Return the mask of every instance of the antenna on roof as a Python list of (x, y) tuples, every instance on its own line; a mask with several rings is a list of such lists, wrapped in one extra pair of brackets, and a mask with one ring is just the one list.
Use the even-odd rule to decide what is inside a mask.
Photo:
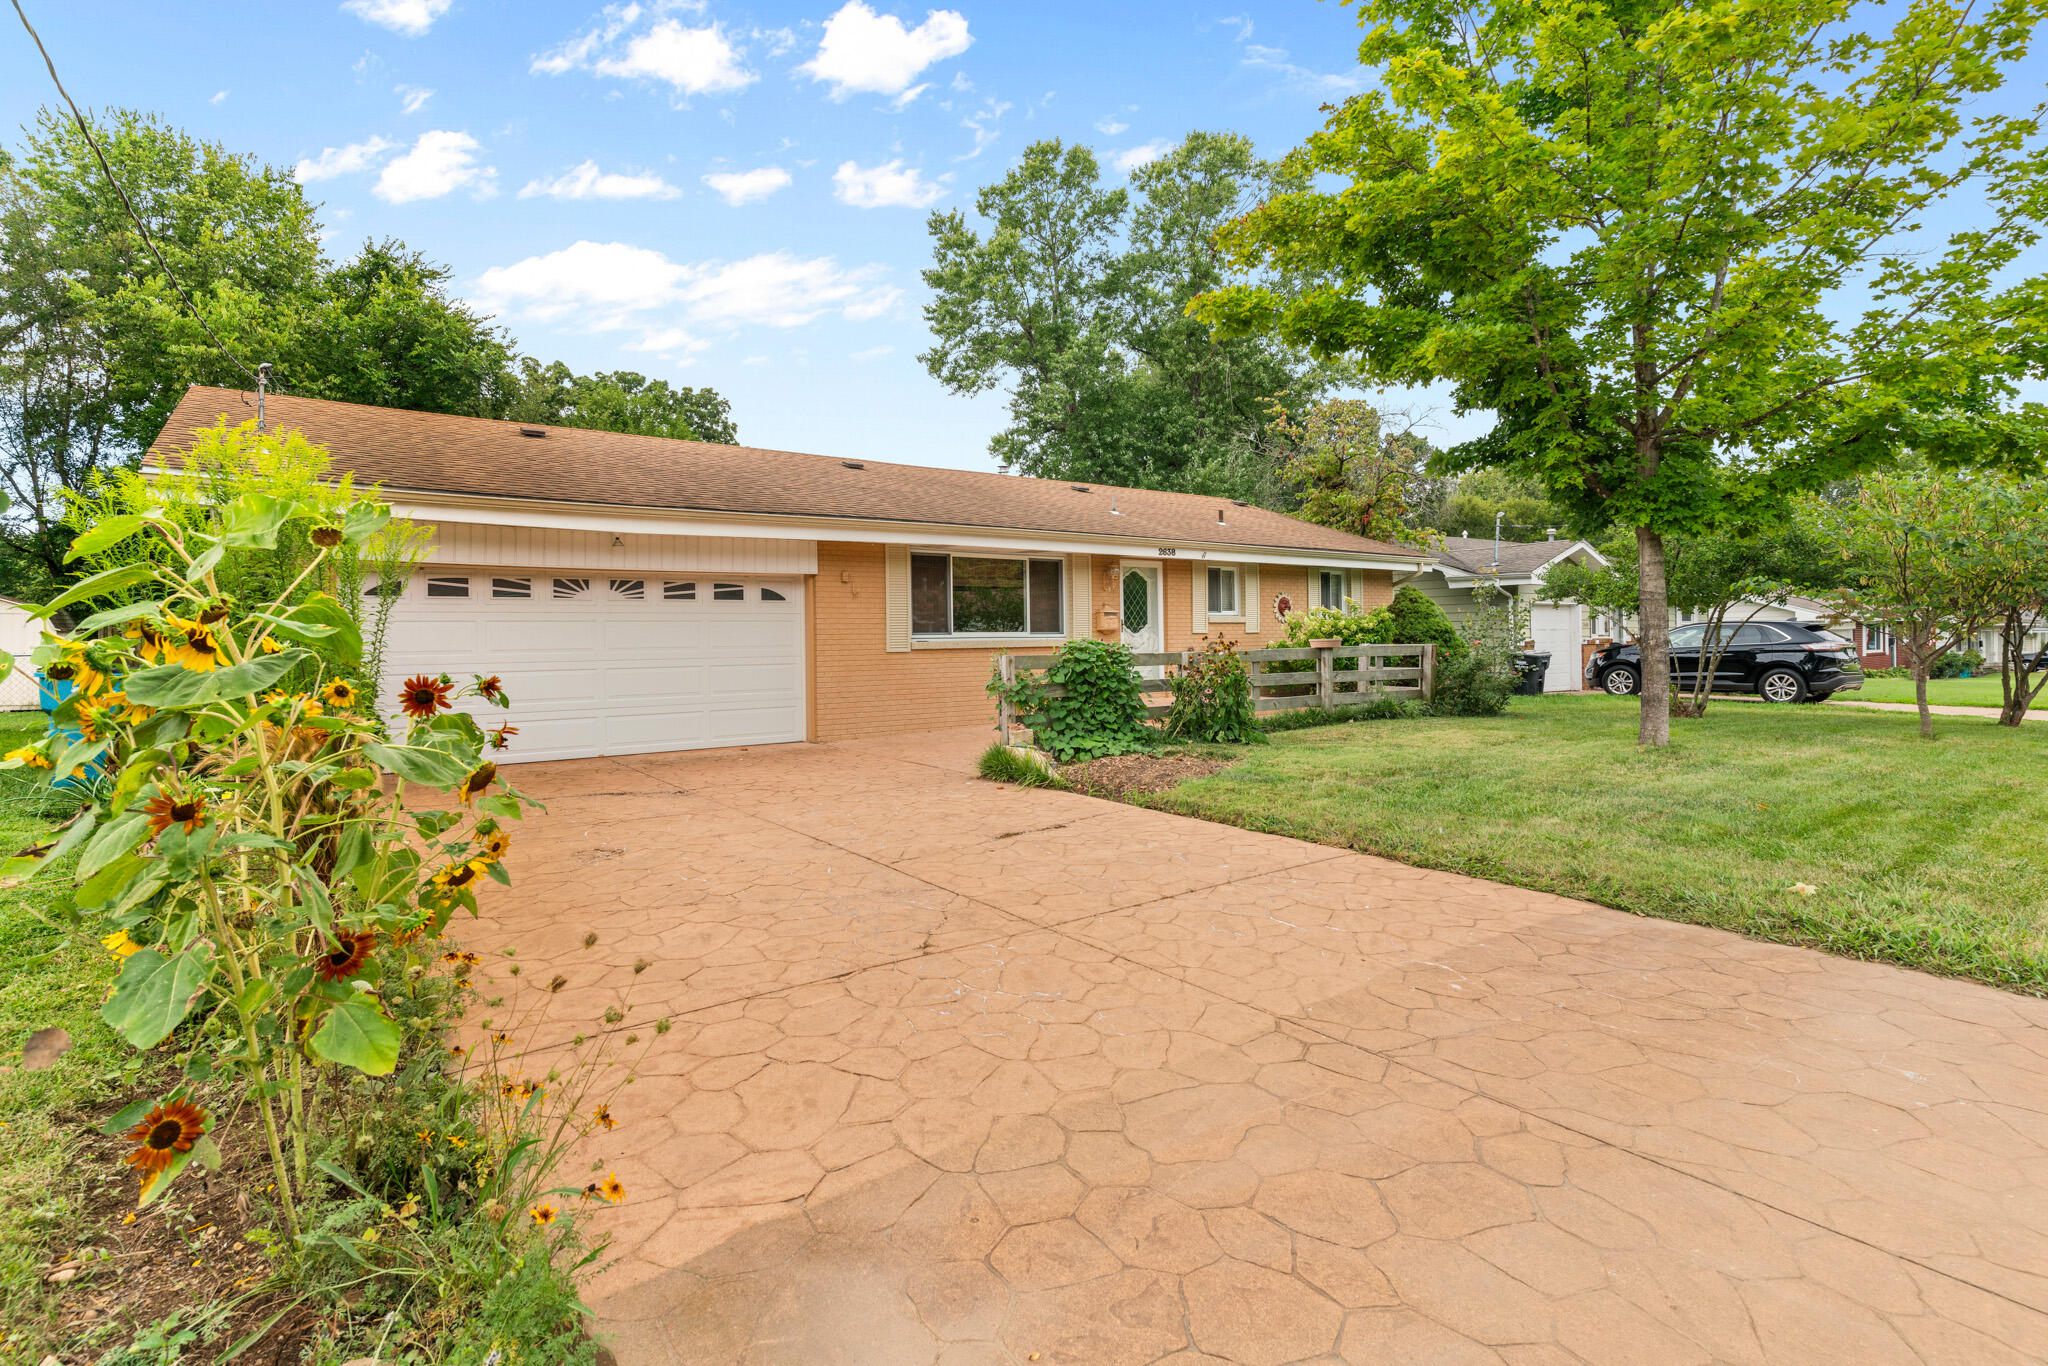
[(261, 362), (257, 367), (256, 375), (257, 383), (257, 429), (259, 433), (266, 432), (265, 400), (267, 389), (272, 369), (272, 362)]
[(1111, 511), (1112, 515), (1122, 515), (1119, 511), (1116, 505), (1116, 494), (1112, 490), (1111, 499)]

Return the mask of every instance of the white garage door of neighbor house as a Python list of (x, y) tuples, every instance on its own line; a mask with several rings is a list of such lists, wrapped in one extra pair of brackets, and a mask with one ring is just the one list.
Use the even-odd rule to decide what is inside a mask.
[(1551, 658), (1544, 684), (1544, 692), (1568, 692), (1585, 688), (1583, 678), (1581, 608), (1576, 605), (1538, 604), (1531, 609), (1531, 628), (1535, 652), (1550, 654)]
[(803, 583), (795, 578), (705, 574), (619, 575), (532, 570), (432, 570), (415, 575), (392, 610), (379, 696), (389, 705), (404, 678), (445, 673), (464, 684), (472, 674), (499, 675), (512, 701), (508, 710), (474, 699), (462, 704), (486, 727), (509, 723), (519, 730), (500, 762), (534, 761), (805, 740), (806, 730)]

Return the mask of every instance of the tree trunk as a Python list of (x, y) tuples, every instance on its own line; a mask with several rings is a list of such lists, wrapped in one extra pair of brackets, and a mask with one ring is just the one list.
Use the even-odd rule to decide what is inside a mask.
[(1917, 706), (1920, 722), (1920, 732), (1923, 738), (1933, 739), (1932, 715), (1929, 709), (1928, 692), (1929, 666), (1925, 657), (1926, 651), (1917, 642), (1912, 649)]
[(1638, 641), (1642, 671), (1638, 741), (1644, 747), (1664, 747), (1669, 745), (1671, 694), (1669, 663), (1669, 615), (1664, 546), (1660, 535), (1647, 527), (1636, 528), (1638, 559)]

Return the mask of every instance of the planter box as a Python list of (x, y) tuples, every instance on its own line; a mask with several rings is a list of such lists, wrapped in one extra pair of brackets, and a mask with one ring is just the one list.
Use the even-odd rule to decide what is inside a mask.
[(1340, 647), (1342, 643), (1340, 639), (1331, 638), (1329, 639), (1313, 639), (1308, 642), (1309, 648), (1320, 649), (1332, 649)]

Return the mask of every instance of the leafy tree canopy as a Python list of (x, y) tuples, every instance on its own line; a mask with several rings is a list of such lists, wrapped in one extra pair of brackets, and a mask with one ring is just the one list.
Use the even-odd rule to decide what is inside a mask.
[(728, 401), (711, 388), (673, 387), (663, 380), (652, 380), (632, 371), (603, 372), (580, 377), (559, 361), (544, 366), (529, 356), (520, 358), (517, 385), (503, 414), (513, 420), (737, 445), (738, 437)]
[(925, 312), (936, 341), (920, 358), (932, 375), (957, 395), (1008, 388), (1012, 423), (991, 444), (1003, 466), (1033, 476), (1226, 494), (1271, 502), (1276, 496), (1269, 458), (1259, 452), (1274, 402), (1298, 413), (1327, 386), (1326, 373), (1290, 346), (1254, 336), (1221, 341), (1186, 313), (1188, 302), (1225, 279), (1213, 235), (1220, 225), (1284, 183), (1240, 135), (1196, 132), (1165, 156), (1132, 172), (1129, 188), (1110, 187), (1090, 149), (1047, 140), (1029, 146), (1014, 169), (976, 196), (977, 224), (959, 210), (932, 214), (933, 264), (922, 276), (934, 295)]
[[(1450, 384), (1460, 410), (1493, 412), (1493, 432), (1454, 453), (1453, 466), (1507, 466), (1532, 474), (1587, 522), (1634, 529), (1645, 634), (1644, 743), (1668, 743), (1662, 542), (1885, 459), (1940, 427), (1945, 448), (1979, 461), (2023, 452), (2007, 409), (2019, 377), (2041, 370), (2048, 281), (2009, 281), (2048, 209), (2039, 122), (1997, 112), (1991, 96), (2025, 55), (2042, 0), (1999, 0), (1982, 8), (1914, 0), (1893, 11), (1835, 0), (1598, 0), (1563, 6), (1526, 0), (1359, 0), (1365, 62), (1379, 87), (1344, 103), (1286, 166), (1296, 184), (1223, 230), (1229, 258), (1258, 277), (1212, 292), (1195, 309), (1227, 338), (1263, 336), (1355, 363), (1368, 383)], [(1973, 221), (1957, 221), (1957, 203), (1988, 205)]]

